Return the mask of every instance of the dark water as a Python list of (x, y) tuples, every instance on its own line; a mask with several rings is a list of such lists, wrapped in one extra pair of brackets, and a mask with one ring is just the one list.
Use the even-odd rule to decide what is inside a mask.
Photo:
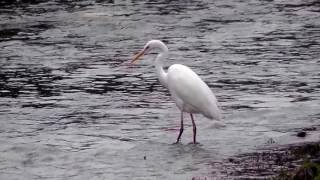
[[(273, 144), (280, 145), (320, 139), (318, 131), (312, 131), (304, 140), (294, 136), (300, 128), (319, 126), (320, 110), (320, 1), (302, 0), (287, 1), (283, 0), (182, 1), (97, 1), (63, 2), (57, 0), (37, 3), (8, 4), (2, 3), (0, 14), (0, 179), (189, 179), (196, 178), (221, 179), (219, 171), (224, 168), (223, 160), (233, 155), (254, 151)], [(216, 94), (222, 106), (225, 127), (218, 127), (211, 121), (200, 115), (196, 115), (199, 145), (191, 145), (192, 137), (191, 122), (186, 118), (187, 127), (180, 145), (172, 145), (177, 135), (180, 115), (167, 91), (158, 83), (151, 60), (155, 55), (148, 55), (134, 67), (126, 65), (132, 56), (150, 39), (160, 39), (166, 42), (170, 50), (170, 56), (166, 64), (180, 63), (190, 66), (206, 81)], [(217, 168), (211, 164), (219, 162), (223, 168)]]

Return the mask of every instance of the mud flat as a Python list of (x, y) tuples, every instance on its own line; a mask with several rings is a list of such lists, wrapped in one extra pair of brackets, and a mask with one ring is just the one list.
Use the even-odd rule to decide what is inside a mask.
[(271, 149), (266, 149), (259, 152), (243, 154), (239, 155), (226, 159), (223, 166), (219, 163), (213, 163), (213, 166), (219, 166), (224, 168), (217, 176), (221, 176), (221, 179), (265, 179), (284, 180), (288, 180), (295, 179), (293, 180), (308, 179), (320, 179), (320, 141), (315, 142), (311, 142), (294, 144), (270, 148)]

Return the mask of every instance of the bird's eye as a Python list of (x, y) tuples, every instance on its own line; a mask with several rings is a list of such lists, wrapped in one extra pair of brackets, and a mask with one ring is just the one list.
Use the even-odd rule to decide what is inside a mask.
[(149, 45), (148, 47), (147, 45), (146, 50), (150, 49)]

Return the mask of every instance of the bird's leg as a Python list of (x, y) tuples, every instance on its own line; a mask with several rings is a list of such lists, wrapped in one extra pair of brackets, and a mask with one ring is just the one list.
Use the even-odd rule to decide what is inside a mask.
[(193, 115), (194, 114), (190, 113), (191, 118), (193, 127), (193, 143), (196, 144), (196, 125), (194, 120)]
[(183, 120), (183, 111), (181, 111), (181, 123), (180, 130), (176, 143), (178, 143), (179, 142), (184, 129)]

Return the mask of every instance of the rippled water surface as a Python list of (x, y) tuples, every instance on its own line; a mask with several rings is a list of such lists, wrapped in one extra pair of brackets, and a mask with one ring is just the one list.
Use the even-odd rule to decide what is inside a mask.
[[(278, 0), (186, 1), (95, 1), (63, 2), (58, 0), (47, 2), (23, 4), (1, 4), (0, 13), (0, 179), (191, 179), (195, 177), (213, 179), (223, 179), (218, 175), (224, 167), (216, 168), (213, 164), (231, 156), (257, 150), (273, 144), (289, 144), (294, 142), (319, 140), (319, 131), (310, 131), (305, 139), (294, 136), (299, 129), (319, 126), (320, 82), (320, 1), (304, 0), (285, 1)], [(148, 55), (135, 66), (128, 66), (129, 59), (150, 39), (160, 39), (166, 42), (171, 52), (166, 64), (181, 63), (189, 66), (205, 80), (215, 93), (223, 110), (223, 126), (217, 126), (211, 121), (200, 115), (196, 115), (199, 145), (188, 144), (192, 141), (191, 122), (186, 114), (186, 127), (181, 144), (173, 145), (178, 133), (180, 114), (166, 89), (159, 85), (152, 62), (153, 54)]]

